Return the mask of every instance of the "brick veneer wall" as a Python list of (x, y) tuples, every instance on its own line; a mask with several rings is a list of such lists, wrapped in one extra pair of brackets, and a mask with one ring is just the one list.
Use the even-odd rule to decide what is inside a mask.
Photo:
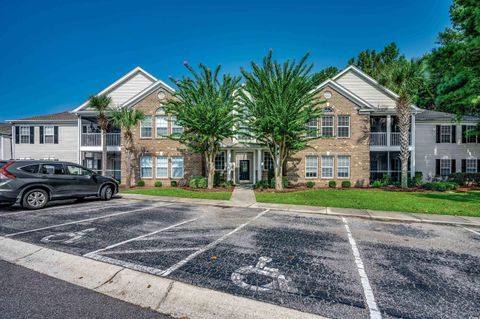
[[(336, 137), (328, 138), (321, 138), (313, 140), (309, 143), (311, 148), (302, 151), (295, 154), (289, 161), (287, 165), (287, 175), (292, 183), (304, 183), (310, 180), (315, 182), (315, 186), (326, 187), (330, 180), (336, 180), (339, 188), (342, 180), (350, 180), (353, 186), (361, 187), (369, 185), (370, 166), (370, 155), (368, 134), (370, 130), (369, 115), (363, 115), (358, 113), (359, 107), (329, 86), (319, 91), (318, 95), (323, 98), (323, 93), (327, 91), (331, 92), (332, 96), (328, 101), (330, 107), (333, 108), (334, 122), (334, 133), (335, 137), (337, 133), (337, 115), (350, 115), (350, 138), (340, 138)], [(350, 178), (337, 178), (337, 155), (346, 155), (350, 156)], [(321, 155), (329, 155), (334, 156), (334, 178), (321, 178)], [(310, 155), (318, 156), (318, 178), (305, 178), (305, 156)], [(321, 120), (320, 118), (318, 128), (321, 133)]]
[[(141, 151), (139, 155), (164, 156), (168, 157), (177, 156), (184, 156), (184, 179), (156, 178), (156, 162), (154, 157), (153, 164), (153, 178), (142, 178), (145, 182), (146, 186), (153, 186), (156, 180), (162, 181), (163, 187), (170, 187), (170, 180), (177, 180), (181, 186), (191, 176), (204, 174), (203, 161), (201, 155), (192, 153), (187, 151), (185, 145), (173, 140), (166, 138), (159, 138), (155, 137), (156, 130), (155, 125), (156, 121), (155, 116), (157, 110), (162, 104), (158, 97), (158, 92), (164, 92), (167, 99), (171, 99), (172, 95), (167, 91), (162, 88), (159, 88), (133, 106), (137, 109), (143, 111), (145, 115), (149, 115), (153, 116), (152, 125), (152, 138), (140, 138), (140, 124), (134, 129), (134, 142), (137, 148)], [(139, 157), (134, 161), (135, 169), (132, 178), (132, 184), (140, 178)], [(126, 178), (126, 172), (125, 153), (122, 140), (122, 177)], [(168, 168), (169, 176), (171, 172), (171, 161), (169, 160)], [(171, 132), (171, 124), (169, 121), (169, 132)]]

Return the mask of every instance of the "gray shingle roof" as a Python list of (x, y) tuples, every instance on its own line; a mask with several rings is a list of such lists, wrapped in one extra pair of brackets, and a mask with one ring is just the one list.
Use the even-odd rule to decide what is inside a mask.
[[(456, 121), (457, 119), (455, 114), (443, 112), (428, 110), (423, 110), (423, 112), (417, 114), (416, 117), (416, 121)], [(472, 116), (465, 116), (460, 120), (463, 121), (472, 122), (476, 122), (480, 120), (480, 118)]]
[(61, 112), (59, 113), (55, 113), (43, 115), (34, 116), (15, 120), (11, 121), (14, 122), (34, 122), (38, 121), (38, 122), (59, 121), (63, 121), (61, 122), (70, 121), (74, 121), (78, 120), (76, 115), (69, 112)]
[(0, 124), (0, 135), (11, 135), (11, 125), (9, 124)]

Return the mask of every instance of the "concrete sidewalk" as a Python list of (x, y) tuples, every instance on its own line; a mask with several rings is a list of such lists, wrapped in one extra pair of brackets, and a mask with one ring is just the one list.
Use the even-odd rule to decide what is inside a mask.
[(432, 214), (428, 214), (388, 211), (380, 211), (364, 209), (342, 208), (300, 205), (260, 203), (254, 201), (254, 191), (245, 187), (236, 187), (233, 193), (231, 201), (219, 200), (197, 199), (173, 197), (156, 196), (133, 194), (120, 194), (125, 198), (142, 200), (157, 201), (203, 205), (223, 206), (234, 207), (245, 207), (281, 210), (295, 212), (321, 214), (363, 218), (375, 220), (406, 222), (413, 222), (469, 226), (480, 226), (480, 217), (460, 216)]

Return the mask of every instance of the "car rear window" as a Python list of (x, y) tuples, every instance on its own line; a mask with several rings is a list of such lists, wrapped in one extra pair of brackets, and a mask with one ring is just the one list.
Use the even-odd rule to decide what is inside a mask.
[(36, 165), (30, 165), (21, 167), (20, 170), (21, 170), (28, 173), (38, 173), (39, 169), (39, 165), (38, 164)]
[(41, 174), (56, 175), (61, 175), (65, 174), (63, 164), (43, 164), (40, 172)]

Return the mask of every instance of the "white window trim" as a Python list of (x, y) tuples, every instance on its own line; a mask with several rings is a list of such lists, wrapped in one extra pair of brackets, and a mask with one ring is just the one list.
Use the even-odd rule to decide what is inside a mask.
[[(173, 179), (180, 179), (184, 178), (185, 170), (185, 164), (184, 157), (182, 156), (174, 156), (170, 157), (171, 166), (170, 171), (170, 178)], [(174, 158), (181, 158), (182, 160), (182, 175), (179, 177), (174, 177), (173, 170), (174, 170), (173, 161)]]
[[(162, 138), (162, 139), (166, 138), (170, 135), (169, 128), (169, 124), (168, 126), (169, 120), (168, 116), (164, 115), (156, 115), (155, 118), (155, 137), (158, 138)], [(164, 135), (159, 135), (158, 132), (158, 128), (166, 128), (166, 134)], [(159, 122), (159, 118), (164, 118), (166, 126), (159, 126), (160, 120)]]
[[(30, 144), (30, 126), (19, 126), (19, 143), (17, 144)], [(22, 142), (22, 137), (24, 137), (24, 136), (28, 137), (28, 141), (26, 142)], [(28, 134), (22, 134), (22, 130), (24, 127), (27, 131), (28, 129)]]
[[(324, 137), (332, 138), (335, 137), (335, 116), (333, 115), (323, 115), (321, 119), (321, 136)], [(332, 125), (324, 125), (323, 118), (325, 118), (326, 117), (331, 117), (332, 119)], [(331, 128), (332, 135), (330, 136), (324, 135), (323, 133), (323, 129), (326, 128)]]
[[(448, 176), (453, 173), (452, 172), (451, 167), (452, 169), (452, 159), (440, 159), (440, 176), (444, 177)], [(443, 174), (442, 173), (442, 169), (448, 169), (449, 173), (445, 175)], [(448, 163), (447, 167), (446, 165), (445, 167), (444, 163)]]
[[(153, 136), (153, 117), (149, 115), (147, 115), (143, 121), (140, 122), (140, 138), (143, 139), (151, 139)], [(143, 136), (143, 128), (150, 128), (151, 132), (152, 133), (148, 136)], [(144, 120), (148, 117), (150, 118), (150, 126), (144, 126)]]
[[(351, 178), (351, 156), (349, 155), (340, 155), (338, 156), (337, 157), (337, 174), (336, 174), (338, 179), (347, 179)], [(346, 177), (340, 177), (339, 174), (339, 168), (347, 168), (348, 174)], [(341, 157), (345, 157), (348, 158), (348, 166), (340, 166), (340, 159)]]
[[(351, 136), (351, 116), (349, 115), (337, 115), (337, 138), (350, 138)], [(348, 128), (348, 136), (340, 136), (339, 131), (340, 128)], [(344, 117), (348, 118), (348, 126), (342, 125), (340, 125), (340, 120), (339, 122), (340, 117)]]
[(272, 164), (272, 169), (274, 169), (274, 161), (271, 155), (268, 151), (264, 151), (262, 154), (262, 163), (263, 161), (262, 169), (263, 171), (267, 171), (267, 173), (269, 169), (268, 168), (266, 164), (265, 158), (267, 154), (271, 160)]
[[(476, 158), (467, 158), (469, 159), (465, 159), (465, 172), (467, 173), (480, 173), (480, 172), (478, 172), (478, 159)], [(468, 165), (469, 161), (473, 161), (473, 163), (474, 171), (470, 172), (468, 172)]]
[[(478, 136), (465, 136), (465, 144), (473, 144), (480, 143), (480, 137)], [(474, 125), (465, 125), (465, 132), (469, 131), (470, 130), (475, 130), (476, 128), (476, 126)], [(469, 141), (468, 139), (470, 138), (474, 138), (474, 141)]]
[[(153, 156), (149, 155), (145, 155), (140, 157), (140, 178), (143, 179), (152, 179), (153, 177), (153, 165), (154, 167), (153, 160)], [(142, 158), (146, 157), (144, 158), (149, 157), (151, 158), (151, 162), (152, 164), (150, 168), (151, 168), (151, 176), (143, 176), (142, 171), (143, 166), (142, 165)], [(148, 168), (147, 166), (146, 168)]]
[[(331, 179), (335, 178), (335, 157), (332, 155), (322, 155), (321, 158), (321, 178), (324, 179)], [(323, 159), (325, 157), (330, 157), (332, 160), (332, 166), (324, 166)], [(332, 175), (330, 176), (324, 176), (323, 173), (323, 168), (331, 168), (332, 170)]]
[[(447, 144), (452, 142), (452, 126), (450, 125), (440, 125), (440, 143), (442, 143)], [(448, 128), (449, 134), (448, 132), (448, 142), (444, 141), (443, 142), (442, 136), (446, 136), (447, 134), (442, 132), (443, 128)]]
[[(226, 169), (226, 152), (224, 151), (219, 151), (215, 157), (214, 162), (214, 166), (216, 171), (222, 171)], [(217, 168), (217, 156), (223, 155), (223, 168)]]
[[(306, 155), (305, 158), (305, 179), (318, 179), (319, 175), (319, 170), (318, 172), (319, 166), (318, 164), (319, 158), (317, 155)], [(307, 176), (307, 168), (315, 168), (315, 170), (316, 176)], [(315, 158), (315, 166), (307, 166), (307, 158)]]
[[(319, 135), (319, 120), (317, 116), (316, 118), (312, 119), (307, 122), (307, 128), (306, 137), (309, 138), (317, 138)], [(310, 132), (310, 130), (313, 128), (315, 131), (315, 135), (313, 136), (309, 136)], [(311, 125), (312, 120), (313, 121), (315, 121), (315, 125)]]
[[(53, 125), (45, 125), (43, 128), (43, 143), (46, 144), (54, 144), (55, 142), (55, 126)], [(47, 128), (51, 128), (52, 130), (52, 134), (47, 134)], [(47, 136), (51, 136), (52, 140), (51, 142), (47, 142)]]
[[(172, 135), (176, 134), (180, 134), (183, 133), (183, 127), (177, 124), (176, 118), (177, 117), (173, 116), (170, 118), (171, 124), (171, 133)], [(179, 132), (175, 132), (175, 129), (179, 129), (181, 131)]]
[[(168, 179), (169, 177), (169, 164), (168, 166), (169, 160), (167, 156), (156, 156), (155, 175), (156, 178), (159, 179)], [(166, 167), (164, 167), (159, 166), (160, 161), (158, 160), (161, 158), (166, 159)], [(166, 168), (166, 176), (159, 176), (159, 168), (165, 169)]]

